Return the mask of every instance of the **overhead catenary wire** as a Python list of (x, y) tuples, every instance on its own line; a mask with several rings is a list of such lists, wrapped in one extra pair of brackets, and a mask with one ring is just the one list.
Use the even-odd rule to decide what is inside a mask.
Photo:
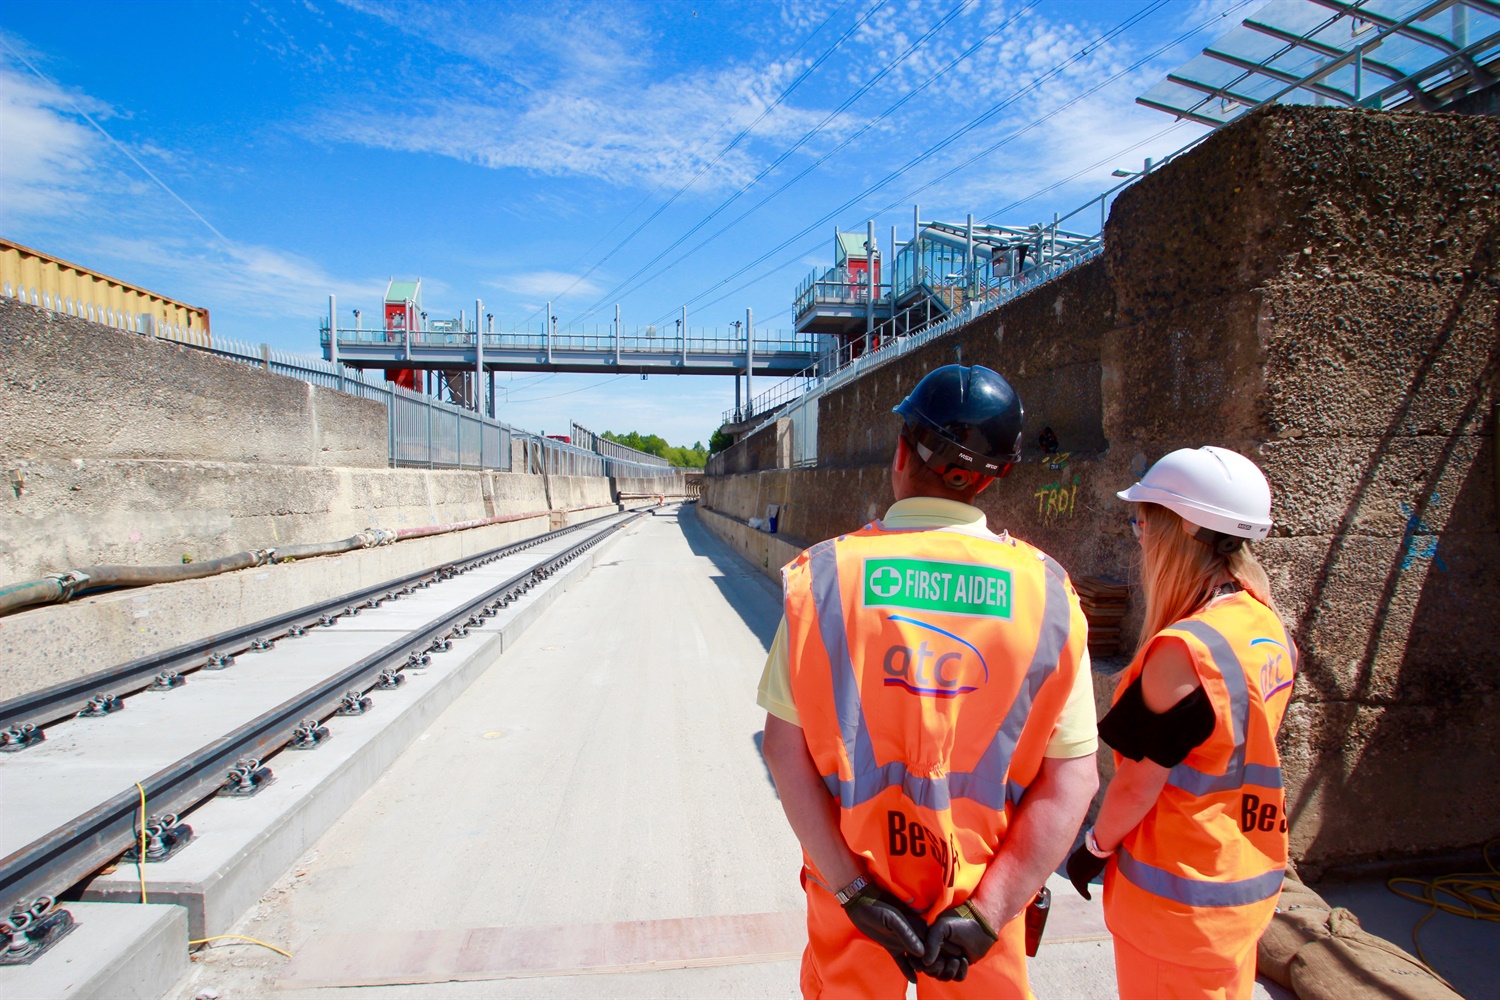
[[(823, 52), (798, 74), (788, 86), (708, 162), (704, 164), (669, 198), (664, 202), (601, 259), (580, 275), (562, 292), (557, 295), (559, 299), (579, 283), (591, 275), (611, 257), (618, 252), (681, 197), (709, 170), (713, 168), (794, 92), (819, 67), (841, 47), (870, 17), (891, 0), (877, 0), (874, 4)], [(830, 20), (843, 5), (829, 15)]]
[(1164, 128), (1102, 158), (1044, 187), (1036, 189), (1030, 193), (988, 213), (983, 217), (985, 221), (993, 220), (1040, 197), (1050, 193), (1082, 176), (1087, 173), (1111, 162), (1118, 162), (1119, 158), (1182, 128), (1188, 124), (1185, 120), (1176, 122)]
[(631, 373), (625, 373), (606, 378), (599, 382), (562, 392), (539, 397), (533, 397), (528, 399), (512, 400), (510, 402), (526, 403), (537, 402), (598, 388), (621, 379), (629, 377)]
[[(880, 189), (935, 152), (949, 140), (945, 139), (912, 159), (777, 245), (688, 299), (684, 304), (711, 306), (753, 285), (795, 262), (796, 258), (813, 249), (815, 245), (807, 245), (799, 248), (793, 258), (707, 302), (702, 301), (729, 282), (780, 253), (788, 247), (811, 234), (875, 191)], [(987, 155), (1128, 74), (1147, 62), (1238, 9), (1248, 5), (1252, 0), (1242, 0), (1226, 11), (1217, 13), (1086, 91), (1011, 133), (986, 149), (982, 155)], [(1072, 62), (1101, 42), (1119, 33), (1127, 25), (1123, 22), (1086, 46), (1083, 52), (1067, 61)], [(876, 214), (890, 210), (937, 182), (932, 181), (882, 207)], [(1160, 6), (1166, 0), (1160, 0), (1145, 11), (1126, 20), (1131, 23)], [(1001, 103), (1006, 105), (1043, 81), (1039, 80)], [(966, 165), (980, 157), (966, 159)], [(1047, 76), (1054, 74), (1059, 68), (1055, 67)], [(943, 177), (955, 172), (950, 170)]]
[[(1117, 36), (1169, 2), (1169, 0), (1154, 0), (1143, 9), (1134, 13), (1087, 44), (1078, 52), (1054, 66), (1028, 84), (995, 102), (936, 142), (772, 248), (686, 301), (686, 305), (696, 304), (722, 286), (769, 259), (828, 223), (852, 207), (990, 120), (1028, 94), (1033, 92), (1101, 44)], [(1111, 83), (1119, 74), (1106, 80)], [(1086, 95), (1074, 99), (1073, 104)], [(1050, 118), (1055, 111), (1043, 118)]]
[(820, 167), (894, 114), (901, 108), (924, 92), (934, 83), (945, 76), (994, 38), (1007, 30), (1039, 4), (1041, 0), (1031, 0), (1019, 8), (876, 116), (864, 123), (853, 132), (735, 218), (640, 283), (645, 284), (658, 279), (686, 260), (691, 258)]
[[(652, 200), (667, 182), (664, 175), (641, 200), (619, 219), (601, 236), (567, 266), (566, 270), (571, 271), (590, 255), (643, 207)], [(802, 40), (787, 58), (795, 58), (851, 0), (841, 0), (819, 24)], [(733, 119), (733, 113), (721, 122), (712, 134), (694, 149), (694, 154), (716, 138)], [(585, 274), (579, 276), (563, 290), (552, 294), (552, 300), (559, 300), (597, 268), (597, 265)], [(601, 264), (628, 243), (628, 237), (601, 259)], [(544, 306), (533, 310), (522, 322), (528, 321), (544, 310)], [(550, 316), (545, 319), (550, 323)]]
[(850, 108), (882, 80), (894, 71), (924, 44), (973, 4), (976, 0), (961, 0), (926, 31), (880, 68), (833, 109), (752, 177), (647, 262), (604, 294), (581, 314), (579, 318), (587, 318), (630, 286), (635, 280), (718, 216), (820, 133), (833, 121)]
[(1156, 48), (1130, 65), (1025, 126), (971, 155), (959, 163), (879, 210), (887, 211), (907, 202), (939, 183), (992, 155), (1002, 147), (1036, 128), (1144, 65), (1162, 53), (1174, 47), (1213, 21), (1227, 17), (1230, 12), (1250, 4), (1253, 0), (1241, 0), (1238, 4), (1214, 15), (1209, 21), (1197, 26)]

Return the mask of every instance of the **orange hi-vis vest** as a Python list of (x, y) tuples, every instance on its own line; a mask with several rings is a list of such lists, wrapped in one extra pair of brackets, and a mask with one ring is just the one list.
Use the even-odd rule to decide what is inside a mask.
[[(1038, 771), (1044, 751), (1070, 693), (1086, 643), (1086, 622), (1063, 568), (1040, 550), (1007, 536), (980, 537), (951, 529), (889, 530), (877, 523), (807, 550), (783, 569), (791, 690), (811, 756), (840, 808), (841, 833), (852, 850), (865, 858), (875, 878), (929, 918), (970, 897), (1006, 834), (1011, 815)], [(1021, 962), (1021, 921), (1016, 919), (1001, 935)], [(826, 885), (808, 859), (808, 872)]]
[(1281, 621), (1267, 607), (1242, 590), (1159, 632), (1121, 676), (1115, 700), (1140, 676), (1150, 646), (1168, 635), (1184, 642), (1217, 717), (1213, 734), (1172, 770), (1155, 805), (1121, 843), (1106, 872), (1104, 902), (1106, 921), (1111, 931), (1148, 955), (1169, 957), (1174, 964), (1211, 968), (1236, 968), (1247, 958), (1273, 915), (1288, 855), (1287, 823), (1276, 735), (1290, 699), (1298, 654)]

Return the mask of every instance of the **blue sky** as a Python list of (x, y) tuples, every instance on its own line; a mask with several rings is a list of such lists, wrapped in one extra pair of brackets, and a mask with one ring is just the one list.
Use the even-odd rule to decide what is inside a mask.
[[(810, 271), (831, 264), (833, 226), (857, 230), (873, 215), (882, 245), (894, 223), (908, 236), (913, 200), (924, 217), (1029, 224), (1072, 209), (1112, 183), (1109, 171), (1175, 150), (1202, 132), (1132, 100), (1258, 7), (1258, 2), (1060, 2), (1056, 0), (819, 0), (809, 3), (380, 3), (363, 0), (300, 2), (44, 3), (10, 0), (0, 10), (0, 235), (211, 309), (214, 332), (312, 354), (329, 294), (373, 317), (388, 277), (422, 277), (429, 316), (455, 315), (481, 297), (505, 329), (539, 318), (549, 297), (562, 325), (608, 325), (618, 300), (626, 328), (670, 322), (686, 302), (692, 326), (725, 326), (753, 307), (759, 329), (790, 328), (792, 290)], [(502, 376), (502, 417), (526, 429), (556, 431), (572, 419), (596, 429), (640, 429), (682, 444), (706, 441), (735, 390), (727, 377)]]

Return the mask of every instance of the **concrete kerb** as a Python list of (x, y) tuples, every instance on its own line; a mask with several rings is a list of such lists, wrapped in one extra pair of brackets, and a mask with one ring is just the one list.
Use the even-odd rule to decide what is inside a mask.
[(32, 965), (0, 968), (0, 996), (76, 1000), (157, 1000), (177, 982), (189, 967), (187, 911), (181, 906), (166, 904), (120, 906), (102, 903), (66, 903), (77, 924), (74, 930)]
[[(459, 657), (439, 655), (428, 669), (409, 673), (410, 680), (398, 690), (378, 693), (376, 711), (368, 715), (333, 720), (334, 739), (312, 752), (283, 752), (270, 761), (278, 779), (268, 790), (247, 801), (212, 799), (190, 815), (195, 832), (195, 843), (170, 860), (146, 868), (147, 899), (174, 902), (185, 908), (190, 936), (197, 939), (223, 933), (322, 835), (412, 741), (507, 649), (558, 596), (583, 577), (622, 532), (615, 533), (527, 594), (515, 608), (501, 611), (483, 633), (456, 640), (455, 652), (462, 651), (464, 642), (479, 642)], [(95, 878), (84, 891), (85, 900), (126, 904), (140, 900), (140, 881), (133, 866), (122, 866), (115, 872)]]
[(752, 528), (744, 522), (725, 514), (699, 506), (697, 508), (707, 529), (779, 588), (781, 567), (797, 557), (804, 547), (768, 533)]

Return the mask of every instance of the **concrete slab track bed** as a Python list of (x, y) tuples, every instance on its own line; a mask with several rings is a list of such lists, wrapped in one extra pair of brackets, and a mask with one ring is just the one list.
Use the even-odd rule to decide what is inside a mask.
[[(251, 946), (207, 951), (171, 996), (185, 1000), (210, 990), (222, 996), (331, 997), (357, 993), (376, 997), (669, 996), (795, 997), (804, 935), (799, 853), (757, 749), (764, 713), (754, 705), (754, 688), (781, 609), (776, 589), (701, 526), (692, 507), (639, 520), (580, 583), (561, 599), (420, 737), (233, 930), (289, 948), (293, 961)], [(1112, 997), (1114, 988), (1110, 945), (1099, 910), (1054, 878), (1057, 911), (1032, 972), (1039, 997)]]
[[(87, 898), (114, 901), (74, 903), (80, 927), (29, 969), (0, 969), (0, 993), (9, 996), (329, 997), (357, 992), (371, 996), (795, 996), (804, 937), (799, 854), (758, 751), (763, 717), (752, 695), (781, 606), (775, 585), (708, 531), (691, 505), (641, 518), (507, 621), (498, 616), (397, 691), (381, 692), (373, 715), (333, 720), (335, 739), (317, 752), (277, 756), (277, 783), (250, 801), (214, 799), (191, 815), (198, 840), (173, 859), (146, 867), (148, 906), (140, 906), (136, 870), (127, 864), (87, 885)], [(1087, 904), (1054, 876), (1055, 909), (1041, 954), (1031, 964), (1034, 990), (1041, 997), (1113, 997), (1112, 953), (1097, 899)], [(242, 934), (292, 951), (292, 960), (247, 942), (222, 941), (186, 962), (188, 936)], [(423, 615), (397, 603), (392, 620), (343, 623), (366, 638)], [(190, 695), (191, 688), (154, 696), (156, 707)], [(1255, 997), (1287, 1000), (1274, 986), (1259, 985)]]

